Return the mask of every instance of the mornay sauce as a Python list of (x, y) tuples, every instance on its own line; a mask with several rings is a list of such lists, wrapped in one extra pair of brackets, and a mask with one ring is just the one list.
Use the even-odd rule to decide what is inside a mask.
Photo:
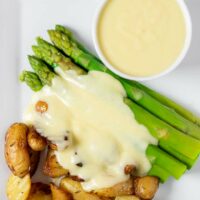
[[(145, 175), (152, 166), (145, 154), (148, 144), (156, 144), (157, 142), (143, 125), (141, 125), (135, 120), (134, 115), (127, 105), (122, 101), (126, 95), (125, 90), (119, 82), (109, 75), (102, 72), (93, 71), (85, 75), (78, 75), (73, 71), (64, 71), (57, 67), (56, 72), (60, 75), (55, 77), (51, 87), (46, 86), (40, 91), (34, 94), (30, 104), (24, 114), (24, 121), (29, 124), (34, 126), (39, 133), (46, 137), (58, 146), (58, 151), (55, 153), (59, 163), (65, 168), (68, 169), (71, 175), (75, 175), (85, 180), (81, 184), (85, 190), (90, 191), (99, 188), (109, 187), (117, 183), (127, 180), (130, 177), (124, 173), (124, 167), (128, 164), (132, 164), (136, 166), (138, 175)], [(40, 113), (36, 111), (35, 106), (38, 101), (43, 101), (48, 104), (48, 108), (46, 112)]]
[(164, 71), (174, 63), (180, 54), (184, 47), (186, 39), (186, 27), (184, 15), (177, 1), (178, 0), (108, 0), (103, 9), (100, 15), (97, 27), (97, 36), (101, 51), (108, 62), (116, 69), (126, 74), (138, 77), (150, 76), (158, 74)]

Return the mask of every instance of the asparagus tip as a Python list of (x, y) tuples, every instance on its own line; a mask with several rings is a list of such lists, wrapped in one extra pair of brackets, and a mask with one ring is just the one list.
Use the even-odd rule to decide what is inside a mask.
[[(41, 63), (42, 63), (44, 62), (37, 57), (33, 55), (28, 55), (28, 59), (30, 64), (32, 67), (37, 65)], [(37, 47), (37, 46), (36, 45), (36, 47)]]
[(55, 33), (55, 30), (49, 29), (51, 30), (47, 30), (48, 34), (51, 35)]
[(25, 75), (26, 71), (25, 70), (21, 72), (19, 76), (19, 80), (22, 82), (26, 81), (25, 80)]
[(34, 45), (31, 47), (34, 53), (35, 53), (35, 52), (38, 48), (38, 46)]
[(47, 42), (41, 37), (37, 37), (36, 40), (38, 45), (41, 46), (45, 45)]
[(42, 37), (39, 36), (37, 37), (36, 38), (37, 43), (42, 40), (43, 40)]
[(65, 26), (60, 25), (56, 25), (55, 28), (56, 31), (60, 31), (65, 34), (69, 37), (72, 38), (73, 33), (72, 33), (70, 29), (65, 27)]

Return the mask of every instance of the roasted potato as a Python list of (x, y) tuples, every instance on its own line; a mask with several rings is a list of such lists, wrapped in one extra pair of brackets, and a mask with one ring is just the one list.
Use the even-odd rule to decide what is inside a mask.
[(64, 190), (62, 190), (62, 189), (58, 187), (53, 184), (50, 184), (51, 191), (52, 195), (52, 200), (73, 200), (73, 199), (72, 195), (68, 192)]
[(128, 195), (126, 196), (118, 196), (114, 199), (117, 200), (141, 200), (136, 196), (132, 195)]
[(68, 174), (68, 170), (65, 169), (61, 166), (60, 165), (57, 160), (53, 150), (49, 149), (47, 155), (46, 160), (43, 167), (43, 173), (47, 176), (54, 178), (63, 176)]
[(133, 179), (130, 179), (124, 182), (119, 183), (111, 187), (107, 188), (99, 189), (94, 191), (94, 193), (95, 193), (100, 196), (107, 197), (114, 197), (124, 195), (130, 195), (134, 194), (134, 183)]
[(28, 135), (27, 137), (28, 143), (31, 149), (35, 151), (40, 151), (44, 150), (47, 145), (47, 143), (46, 139), (39, 134), (35, 129), (34, 127), (29, 127)]
[(28, 174), (22, 178), (17, 177), (19, 176), (11, 175), (9, 178), (7, 184), (6, 191), (8, 199), (9, 200), (26, 200), (30, 192), (31, 188), (31, 180), (29, 174)]
[(36, 183), (32, 183), (31, 185), (31, 189), (28, 197), (27, 200), (52, 200), (52, 197), (50, 187), (49, 185), (38, 182)]
[(60, 186), (62, 189), (66, 191), (71, 193), (73, 195), (73, 199), (76, 200), (101, 200), (104, 199), (95, 194), (85, 192), (82, 188), (81, 183), (73, 180), (70, 178), (63, 178), (61, 181)]
[(51, 150), (58, 150), (57, 147), (57, 145), (50, 142), (48, 143)]
[(154, 196), (157, 190), (159, 185), (159, 181), (158, 178), (151, 176), (144, 176), (146, 177), (136, 178), (134, 181), (135, 194), (139, 197), (143, 199), (152, 199)]
[(29, 148), (30, 162), (30, 174), (32, 177), (37, 169), (39, 163), (40, 157), (40, 152), (39, 151), (35, 151)]
[(124, 169), (124, 173), (127, 175), (132, 175), (133, 176), (136, 170), (136, 167), (133, 165), (126, 165)]
[(25, 124), (21, 123), (16, 123), (12, 125), (11, 125), (7, 132), (5, 140), (5, 158), (7, 163), (13, 174), (17, 176), (22, 177), (29, 173), (30, 162), (30, 158), (28, 150), (27, 137), (28, 128)]

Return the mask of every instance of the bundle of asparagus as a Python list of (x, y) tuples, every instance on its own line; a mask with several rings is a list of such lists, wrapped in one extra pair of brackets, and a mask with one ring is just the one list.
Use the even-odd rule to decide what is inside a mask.
[(139, 83), (123, 79), (114, 74), (104, 66), (100, 60), (90, 53), (75, 39), (70, 31), (63, 26), (57, 25), (55, 30), (48, 31), (50, 38), (54, 45), (47, 42), (41, 38), (37, 38), (37, 45), (33, 46), (32, 48), (36, 56), (29, 56), (29, 61), (32, 67), (35, 72), (25, 71), (21, 74), (20, 79), (21, 81), (25, 81), (33, 91), (38, 91), (45, 85), (51, 85), (53, 78), (58, 75), (55, 72), (57, 67), (67, 70), (73, 69), (79, 74), (84, 74), (91, 70), (96, 70), (108, 73), (120, 81), (124, 87), (127, 93), (127, 97), (124, 101), (131, 109), (137, 121), (147, 127), (149, 131), (159, 142), (159, 146), (149, 145), (146, 151), (146, 153), (152, 165), (149, 175), (158, 176), (162, 182), (165, 182), (170, 175), (178, 179), (183, 175), (187, 168), (191, 168), (197, 159), (200, 152), (200, 129), (199, 125), (200, 120), (189, 111), (167, 98)]

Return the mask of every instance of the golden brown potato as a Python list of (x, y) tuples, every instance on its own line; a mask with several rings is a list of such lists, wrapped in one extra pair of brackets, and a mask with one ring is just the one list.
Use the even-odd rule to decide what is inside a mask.
[(63, 190), (60, 188), (59, 188), (53, 184), (50, 184), (51, 191), (52, 195), (52, 200), (73, 200), (73, 199), (72, 195), (68, 192)]
[(53, 150), (49, 149), (48, 151), (46, 160), (43, 167), (43, 173), (47, 176), (54, 178), (63, 176), (68, 174), (68, 170), (64, 169), (58, 162), (55, 155)]
[(51, 150), (58, 150), (57, 147), (57, 145), (50, 142), (49, 141), (49, 146)]
[(132, 195), (128, 195), (126, 196), (118, 196), (114, 199), (117, 200), (141, 200), (136, 196)]
[(136, 167), (133, 165), (126, 165), (124, 169), (124, 173), (127, 175), (134, 175), (135, 171), (136, 171)]
[(19, 176), (11, 175), (9, 178), (7, 184), (6, 191), (8, 199), (9, 200), (26, 200), (28, 196), (31, 189), (31, 180), (29, 174), (28, 174), (22, 178), (17, 177)]
[(52, 197), (50, 187), (49, 185), (38, 182), (36, 183), (32, 183), (31, 186), (31, 190), (27, 199), (28, 200), (52, 200)]
[(30, 127), (28, 132), (28, 136), (27, 137), (28, 143), (31, 149), (35, 151), (40, 151), (44, 150), (47, 145), (47, 142), (45, 138), (43, 137), (38, 133), (37, 132), (34, 128), (35, 127)]
[(35, 106), (35, 110), (40, 113), (43, 113), (47, 111), (48, 109), (48, 104), (46, 102), (42, 101), (38, 101)]
[(30, 162), (30, 174), (32, 177), (37, 169), (40, 158), (40, 152), (39, 151), (35, 151), (29, 148)]
[(70, 178), (75, 181), (79, 182), (83, 182), (84, 180), (81, 178), (77, 176), (75, 176), (69, 175)]
[(29, 173), (30, 161), (29, 153), (28, 150), (28, 146), (26, 137), (27, 137), (28, 128), (25, 124), (21, 123), (16, 123), (12, 125), (11, 125), (7, 132), (5, 140), (5, 158), (7, 163), (13, 174), (17, 176), (22, 177)]
[(133, 179), (130, 179), (124, 182), (119, 183), (113, 186), (108, 188), (98, 189), (94, 191), (94, 192), (100, 196), (107, 197), (114, 197), (124, 195), (130, 195), (134, 194), (134, 183)]
[(157, 190), (159, 185), (159, 181), (158, 178), (151, 176), (144, 176), (146, 177), (137, 178), (134, 180), (135, 194), (139, 197), (143, 199), (152, 199), (154, 196)]
[(81, 183), (73, 180), (69, 178), (63, 178), (61, 181), (60, 186), (62, 189), (66, 191), (71, 193), (73, 195), (73, 199), (76, 200), (102, 200), (104, 199), (95, 194), (85, 192), (82, 188)]

